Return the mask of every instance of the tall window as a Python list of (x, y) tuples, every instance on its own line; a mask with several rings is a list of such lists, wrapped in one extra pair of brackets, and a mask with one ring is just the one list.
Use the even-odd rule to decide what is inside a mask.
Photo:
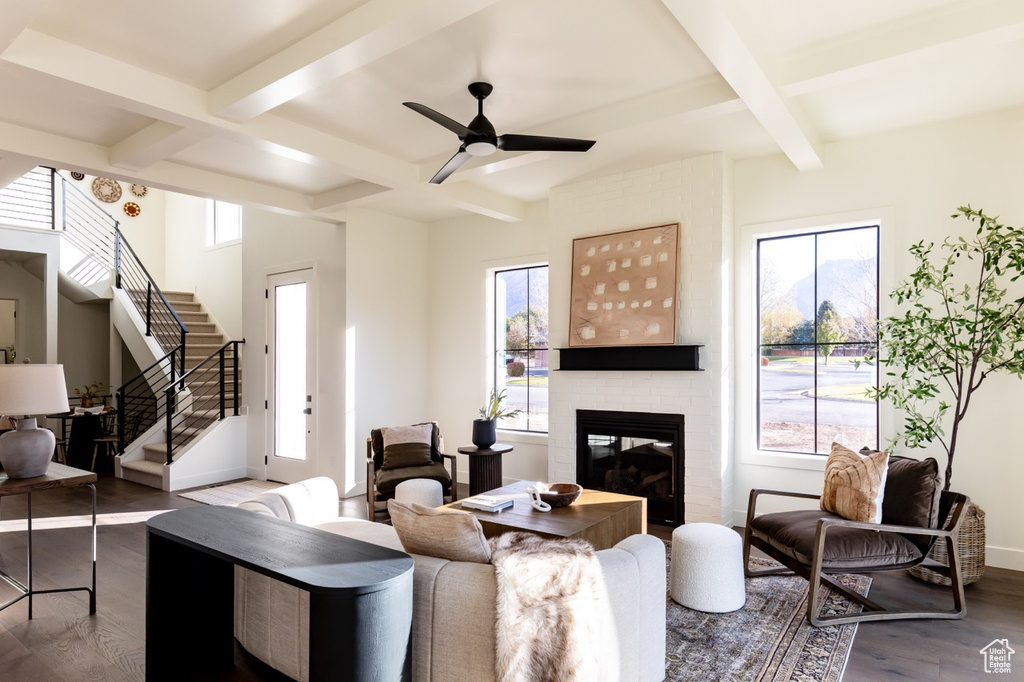
[(242, 211), (239, 205), (209, 199), (208, 204), (207, 235), (207, 246), (213, 246), (241, 239), (242, 235)]
[(856, 448), (878, 445), (878, 405), (864, 394), (869, 386), (877, 385), (877, 366), (857, 362), (877, 344), (875, 321), (878, 317), (878, 225), (760, 239), (757, 243), (759, 334), (758, 410), (758, 447), (763, 450), (827, 454), (834, 440)]
[(521, 410), (519, 416), (499, 421), (499, 427), (505, 429), (547, 433), (548, 426), (548, 267), (545, 265), (498, 271), (494, 275), (495, 309), (495, 358), (493, 384), (497, 390), (506, 392), (506, 407)]

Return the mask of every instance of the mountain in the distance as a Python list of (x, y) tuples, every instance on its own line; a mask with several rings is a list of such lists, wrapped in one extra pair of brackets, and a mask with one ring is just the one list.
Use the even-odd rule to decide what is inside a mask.
[(868, 259), (843, 259), (826, 261), (819, 266), (817, 272), (817, 296), (815, 296), (815, 276), (812, 274), (796, 282), (785, 297), (796, 306), (805, 319), (814, 319), (818, 305), (825, 300), (830, 301), (839, 314), (845, 316), (861, 316), (867, 306), (874, 308), (877, 304), (877, 257)]

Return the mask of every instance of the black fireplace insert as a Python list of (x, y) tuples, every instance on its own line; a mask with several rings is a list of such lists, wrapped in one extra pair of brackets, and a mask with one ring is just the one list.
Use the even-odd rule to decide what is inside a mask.
[(586, 488), (638, 496), (647, 498), (648, 521), (661, 524), (680, 525), (683, 521), (684, 433), (684, 415), (677, 414), (590, 410), (576, 410), (577, 482)]

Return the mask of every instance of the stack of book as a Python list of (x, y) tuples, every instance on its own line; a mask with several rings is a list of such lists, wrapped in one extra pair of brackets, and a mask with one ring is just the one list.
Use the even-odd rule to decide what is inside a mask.
[(513, 500), (510, 498), (504, 498), (481, 494), (466, 498), (460, 501), (462, 506), (466, 508), (491, 512), (500, 512), (501, 510), (513, 507)]

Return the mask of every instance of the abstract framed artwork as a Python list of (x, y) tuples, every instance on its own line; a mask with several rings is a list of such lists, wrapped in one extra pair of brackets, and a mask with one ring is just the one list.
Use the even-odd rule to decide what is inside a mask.
[(596, 346), (667, 345), (676, 343), (676, 320), (678, 285), (679, 223), (669, 224), (574, 239), (572, 266), (569, 341), (569, 347)]

